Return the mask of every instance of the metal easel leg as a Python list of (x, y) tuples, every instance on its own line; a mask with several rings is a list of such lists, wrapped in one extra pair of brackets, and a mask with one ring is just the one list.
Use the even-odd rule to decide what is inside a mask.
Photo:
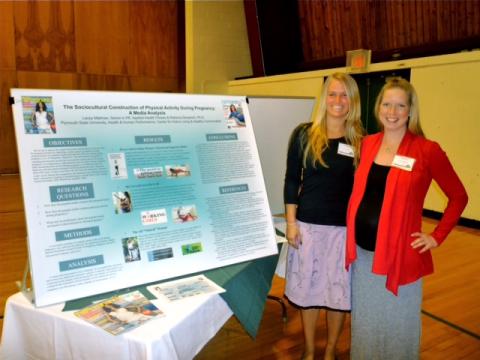
[(267, 298), (271, 300), (275, 301), (281, 305), (282, 311), (282, 318), (283, 322), (287, 322), (287, 312), (285, 304), (283, 300), (279, 297), (272, 295), (267, 295)]
[(21, 281), (16, 281), (16, 284), (19, 290), (19, 291), (23, 293), (27, 299), (33, 303), (34, 303), (33, 289), (27, 285), (30, 277), (30, 270), (29, 259), (27, 258), (25, 267), (22, 279)]

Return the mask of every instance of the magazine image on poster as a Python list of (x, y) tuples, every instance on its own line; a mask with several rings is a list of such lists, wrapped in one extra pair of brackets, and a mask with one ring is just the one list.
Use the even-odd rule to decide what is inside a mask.
[(244, 97), (176, 94), (12, 89), (13, 109), (27, 226), (29, 255), (36, 306), (43, 306), (104, 292), (179, 276), (277, 254), (274, 229), (247, 102)]

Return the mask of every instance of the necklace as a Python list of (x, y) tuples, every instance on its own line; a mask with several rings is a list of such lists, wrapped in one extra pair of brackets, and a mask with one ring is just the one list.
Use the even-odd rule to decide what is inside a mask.
[(394, 145), (390, 145), (390, 144), (383, 143), (382, 145), (384, 149), (387, 153), (394, 154), (395, 154), (397, 150), (399, 145), (398, 144)]

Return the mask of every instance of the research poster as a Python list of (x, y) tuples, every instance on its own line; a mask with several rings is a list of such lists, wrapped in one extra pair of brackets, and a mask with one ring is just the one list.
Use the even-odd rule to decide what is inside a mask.
[(173, 94), (13, 89), (11, 93), (27, 224), (29, 257), (36, 305), (43, 306), (113, 290), (224, 266), (277, 253), (274, 230), (254, 135), (245, 97)]

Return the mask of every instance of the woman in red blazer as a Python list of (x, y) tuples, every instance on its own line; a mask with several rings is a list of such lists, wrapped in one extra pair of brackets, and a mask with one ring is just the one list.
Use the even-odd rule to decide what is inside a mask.
[[(437, 143), (426, 139), (420, 125), (417, 95), (412, 85), (404, 79), (394, 77), (383, 86), (375, 105), (375, 114), (382, 128), (382, 132), (363, 138), (359, 166), (356, 172), (347, 214), (347, 235), (346, 266), (352, 265), (352, 336), (351, 359), (418, 359), (421, 326), (420, 313), (422, 294), (422, 277), (434, 272), (430, 250), (441, 244), (457, 222), (468, 200), (465, 189), (445, 153)], [(436, 181), (448, 198), (448, 204), (438, 225), (430, 235), (421, 231), (423, 203), (432, 179)]]

